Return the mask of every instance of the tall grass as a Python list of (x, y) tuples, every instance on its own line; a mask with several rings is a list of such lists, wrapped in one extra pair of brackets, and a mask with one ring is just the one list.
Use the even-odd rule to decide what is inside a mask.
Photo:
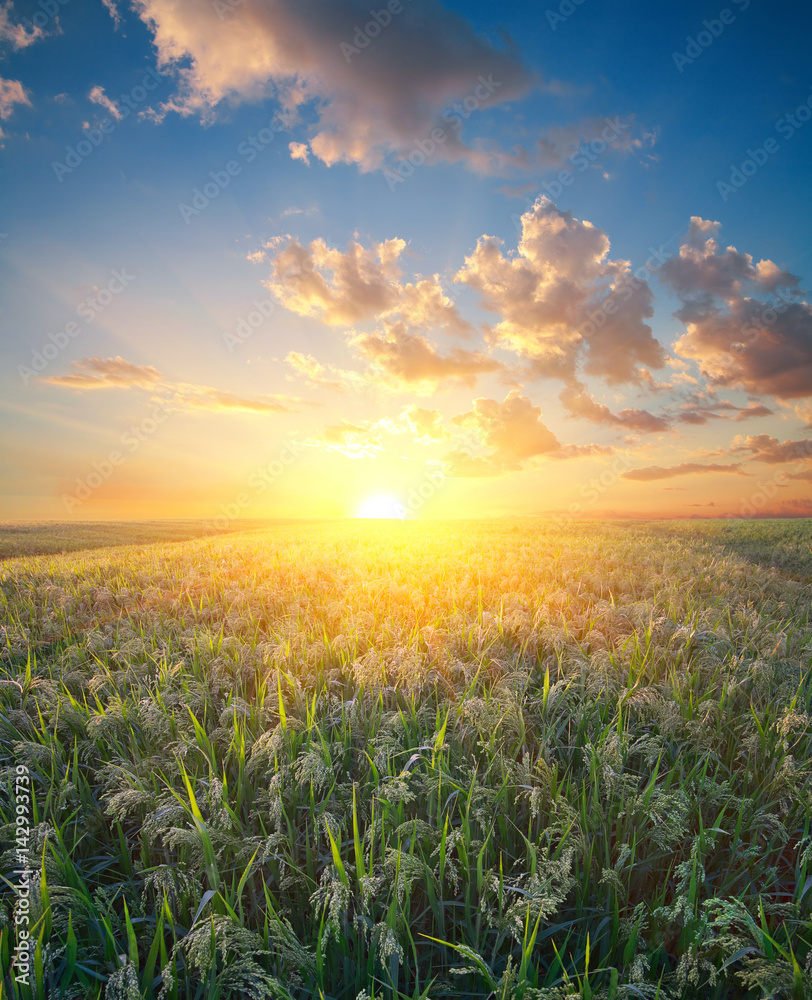
[[(810, 748), (812, 639), (807, 522), (735, 526), (431, 522), (315, 524), (147, 547), (11, 560), (0, 569), (3, 620), (0, 719), (4, 890), (0, 920), (2, 997), (318, 998), (812, 997), (812, 854)], [(32, 776), (33, 968), (28, 984), (14, 978), (14, 774), (22, 764)]]

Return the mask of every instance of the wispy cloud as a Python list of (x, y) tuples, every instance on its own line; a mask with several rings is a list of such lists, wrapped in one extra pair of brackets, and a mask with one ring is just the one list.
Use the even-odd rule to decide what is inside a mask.
[[(27, 92), (20, 81), (0, 77), (0, 120), (7, 120), (12, 116), (16, 105), (25, 105), (30, 106), (31, 102)], [(0, 140), (4, 139), (4, 132), (0, 127)]]
[(7, 42), (15, 50), (23, 49), (44, 37), (45, 33), (43, 29), (33, 24), (27, 27), (21, 23), (15, 23), (12, 19), (13, 4), (9, 2), (0, 4), (0, 45)]
[(122, 112), (114, 102), (107, 96), (103, 87), (96, 85), (90, 91), (88, 96), (91, 101), (104, 109), (116, 120), (121, 120), (123, 116)]
[(220, 411), (239, 411), (259, 413), (274, 413), (293, 412), (301, 399), (282, 395), (246, 396), (204, 385), (169, 380), (154, 367), (134, 364), (120, 357), (110, 358), (91, 357), (72, 362), (71, 369), (67, 374), (47, 377), (40, 380), (48, 384), (80, 391), (106, 389), (137, 389), (148, 390), (163, 401), (167, 408)]
[(622, 477), (629, 480), (644, 482), (667, 479), (686, 475), (716, 473), (732, 474), (740, 476), (744, 476), (748, 474), (742, 471), (740, 463), (728, 464), (684, 462), (677, 465), (668, 467), (658, 466), (652, 466), (629, 470), (622, 473)]
[(118, 356), (111, 358), (88, 357), (72, 362), (70, 373), (63, 375), (46, 377), (42, 381), (54, 385), (63, 386), (79, 390), (87, 390), (128, 387), (132, 386), (145, 387), (152, 386), (163, 381), (163, 377), (159, 371), (151, 366), (139, 366)]

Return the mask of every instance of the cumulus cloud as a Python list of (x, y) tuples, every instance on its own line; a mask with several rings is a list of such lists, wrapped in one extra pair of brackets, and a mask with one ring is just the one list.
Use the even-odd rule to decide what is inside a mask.
[(614, 414), (606, 405), (597, 402), (584, 385), (576, 382), (565, 387), (560, 394), (560, 400), (571, 416), (584, 418), (600, 425), (614, 426), (622, 429), (644, 433), (658, 433), (670, 430), (671, 424), (666, 418), (657, 416), (643, 409), (625, 408)]
[(788, 440), (781, 442), (777, 438), (764, 434), (735, 438), (732, 445), (732, 451), (736, 452), (747, 451), (751, 453), (754, 460), (764, 462), (768, 464), (778, 464), (807, 459), (812, 459), (812, 439)]
[(556, 437), (543, 422), (540, 407), (534, 406), (529, 398), (521, 395), (520, 390), (511, 390), (501, 403), (496, 400), (481, 397), (475, 400), (472, 410), (452, 418), (452, 423), (459, 427), (474, 430), (486, 451), (480, 457), (456, 450), (449, 453), (445, 459), (455, 477), (491, 476), (520, 469), (530, 459), (556, 451), (561, 447)]
[(575, 219), (571, 213), (561, 211), (544, 196), (521, 216), (522, 231), (516, 252), (503, 253), (503, 240), (484, 235), (455, 278), (479, 292), (482, 307), (502, 317), (491, 330), (491, 340), (530, 361), (532, 373), (575, 382), (577, 369), (603, 378), (610, 383), (635, 382), (641, 379), (639, 366), (663, 367), (667, 357), (645, 320), (653, 314), (651, 290), (647, 282), (633, 277), (628, 261), (609, 259), (609, 237), (589, 222)]
[(391, 386), (421, 392), (433, 392), (442, 387), (459, 384), (474, 386), (479, 375), (502, 369), (500, 362), (481, 353), (454, 348), (444, 355), (431, 345), (425, 337), (409, 332), (403, 322), (384, 324), (384, 333), (357, 334), (351, 337), (350, 343)]
[(330, 325), (350, 325), (392, 311), (397, 305), (400, 271), (396, 261), (407, 245), (400, 239), (387, 240), (368, 249), (353, 241), (346, 252), (328, 247), (322, 239), (313, 240), (306, 248), (292, 238), (277, 250), (271, 261), (271, 277), (266, 285), (286, 308), (300, 315), (318, 317)]
[(292, 159), (302, 161), (309, 166), (310, 162), (308, 148), (306, 144), (294, 141), (289, 143), (289, 149)]
[[(370, 6), (357, 0), (314, 0), (306, 5), (294, 0), (242, 0), (237, 16), (220, 18), (214, 4), (201, 4), (192, 0), (134, 0), (136, 9), (154, 35), (160, 67), (176, 72), (180, 91), (168, 106), (182, 113), (211, 118), (220, 102), (236, 103), (275, 97), (287, 112), (307, 112), (316, 118), (309, 144), (310, 153), (329, 165), (341, 162), (356, 163), (365, 171), (381, 166), (388, 154), (406, 155), (435, 128), (444, 128), (447, 137), (438, 150), (447, 161), (460, 161), (476, 169), (493, 169), (494, 157), (477, 143), (463, 140), (463, 115), (453, 111), (455, 102), (477, 101), (459, 109), (467, 116), (475, 108), (490, 108), (526, 94), (535, 82), (509, 40), (500, 47), (476, 33), (464, 19), (435, 0), (410, 0), (384, 29), (364, 27), (370, 20)], [(367, 44), (354, 45), (363, 34)]]
[(238, 410), (258, 413), (293, 412), (293, 404), (300, 401), (290, 397), (271, 395), (251, 398), (199, 384), (171, 381), (154, 367), (137, 365), (120, 357), (108, 358), (87, 357), (71, 363), (71, 372), (64, 375), (43, 378), (42, 382), (79, 391), (103, 389), (146, 389), (164, 401), (166, 406), (182, 409), (201, 409), (215, 411), (233, 411)]
[(346, 326), (397, 314), (412, 327), (439, 327), (451, 333), (465, 336), (472, 332), (471, 325), (461, 317), (455, 305), (444, 292), (438, 275), (403, 283), (399, 260), (407, 246), (403, 239), (393, 238), (367, 248), (353, 240), (346, 251), (329, 247), (321, 238), (304, 247), (296, 239), (287, 239), (272, 248), (271, 275), (266, 285), (285, 307), (300, 315), (318, 317), (329, 325)]
[(797, 277), (768, 260), (754, 262), (753, 257), (730, 246), (722, 248), (717, 240), (719, 223), (693, 217), (678, 256), (665, 261), (660, 271), (661, 278), (681, 299), (682, 305), (675, 315), (686, 324), (686, 333), (673, 345), (676, 353), (697, 362), (703, 375), (715, 385), (738, 386), (756, 395), (773, 395), (786, 400), (812, 395), (812, 306), (801, 298)]
[(622, 473), (622, 477), (630, 480), (645, 482), (667, 479), (686, 475), (708, 473), (725, 473), (743, 476), (748, 474), (742, 471), (740, 463), (727, 464), (687, 462), (683, 462), (675, 466), (666, 467), (660, 466), (652, 466), (635, 469)]
[(422, 443), (429, 443), (445, 439), (449, 436), (442, 424), (442, 417), (439, 410), (420, 407), (412, 404), (404, 409), (402, 416), (416, 440)]

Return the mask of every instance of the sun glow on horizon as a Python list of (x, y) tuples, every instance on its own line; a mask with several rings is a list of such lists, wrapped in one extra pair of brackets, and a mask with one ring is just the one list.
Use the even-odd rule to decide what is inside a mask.
[(398, 500), (390, 495), (381, 494), (367, 498), (361, 505), (356, 514), (356, 518), (379, 519), (405, 519), (405, 508)]

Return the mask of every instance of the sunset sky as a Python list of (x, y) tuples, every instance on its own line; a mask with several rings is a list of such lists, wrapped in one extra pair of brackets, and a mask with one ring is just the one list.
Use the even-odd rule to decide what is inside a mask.
[(0, 0), (0, 404), (2, 443), (0, 518), (126, 518), (343, 517), (395, 508), (413, 517), (546, 516), (605, 517), (812, 516), (812, 198), (812, 73), (808, 56), (812, 13), (798, 4), (731, 3), (477, 2), (439, 4), (430, 0)]

